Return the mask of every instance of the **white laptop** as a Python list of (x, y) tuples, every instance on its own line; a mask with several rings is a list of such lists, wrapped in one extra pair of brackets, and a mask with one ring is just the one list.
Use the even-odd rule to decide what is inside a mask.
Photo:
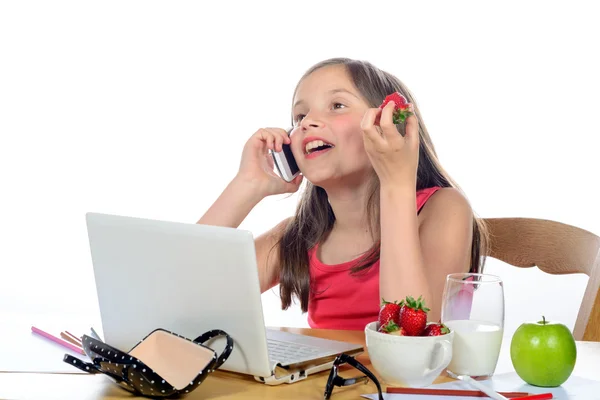
[[(244, 230), (187, 223), (180, 223), (93, 213), (88, 213), (86, 217), (89, 240), (102, 324), (103, 338), (106, 343), (127, 352), (155, 328), (163, 328), (193, 340), (207, 330), (222, 329), (234, 339), (234, 351), (220, 369), (252, 375), (259, 381), (270, 384), (291, 383), (304, 379), (307, 375), (330, 368), (336, 355), (341, 353), (358, 354), (365, 349), (360, 345), (265, 329), (253, 234)], [(208, 343), (219, 355), (224, 346), (224, 338)]]

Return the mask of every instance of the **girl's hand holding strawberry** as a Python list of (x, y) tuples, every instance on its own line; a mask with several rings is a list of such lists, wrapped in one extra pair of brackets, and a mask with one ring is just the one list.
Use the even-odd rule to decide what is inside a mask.
[[(419, 154), (419, 140), (418, 123), (413, 111), (413, 106), (398, 92), (387, 97), (383, 104), (383, 108), (372, 108), (366, 112), (361, 123), (361, 127), (364, 133), (364, 145), (370, 160), (379, 178), (382, 187), (387, 186), (406, 186), (414, 189), (416, 185), (416, 178)], [(405, 123), (406, 134), (402, 136), (394, 123)]]
[(281, 151), (284, 143), (289, 145), (290, 139), (287, 133), (284, 129), (276, 128), (261, 128), (251, 136), (245, 145), (243, 150), (239, 170), (235, 180), (243, 182), (259, 192), (260, 197), (286, 193), (292, 193), (297, 191), (302, 181), (302, 175), (297, 176), (292, 182), (288, 183), (280, 177), (274, 172), (274, 164), (272, 156), (269, 154), (269, 150), (276, 151)]

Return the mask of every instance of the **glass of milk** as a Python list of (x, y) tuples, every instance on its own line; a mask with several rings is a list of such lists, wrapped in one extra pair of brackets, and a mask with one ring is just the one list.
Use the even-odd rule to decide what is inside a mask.
[(466, 375), (476, 378), (487, 378), (492, 376), (496, 367), (502, 342), (504, 322), (504, 293), (502, 280), (496, 275), (468, 273), (461, 273), (447, 275), (443, 297), (441, 317), (441, 322), (454, 331), (453, 350), (452, 359), (447, 369), (457, 375)]

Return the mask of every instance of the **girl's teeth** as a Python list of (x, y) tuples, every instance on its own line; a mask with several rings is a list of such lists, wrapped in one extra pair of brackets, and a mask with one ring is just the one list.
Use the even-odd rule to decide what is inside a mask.
[(324, 142), (317, 140), (316, 141), (312, 141), (308, 143), (306, 147), (308, 151), (309, 150), (318, 147)]
[(322, 140), (315, 140), (306, 144), (305, 148), (305, 152), (308, 153), (313, 149), (322, 146), (326, 145), (325, 144)]

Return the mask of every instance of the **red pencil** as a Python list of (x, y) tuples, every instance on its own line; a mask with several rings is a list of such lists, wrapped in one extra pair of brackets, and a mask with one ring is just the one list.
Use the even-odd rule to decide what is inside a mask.
[[(386, 393), (409, 394), (431, 395), (444, 396), (480, 397), (489, 398), (487, 394), (477, 390), (447, 389), (421, 388), (386, 387)], [(500, 392), (498, 393), (512, 400), (522, 399), (531, 400), (544, 400), (553, 398), (551, 393), (537, 394), (531, 394), (527, 392)]]
[(513, 398), (513, 400), (544, 400), (553, 399), (553, 397), (552, 393), (544, 393), (542, 394), (533, 394), (528, 396)]

